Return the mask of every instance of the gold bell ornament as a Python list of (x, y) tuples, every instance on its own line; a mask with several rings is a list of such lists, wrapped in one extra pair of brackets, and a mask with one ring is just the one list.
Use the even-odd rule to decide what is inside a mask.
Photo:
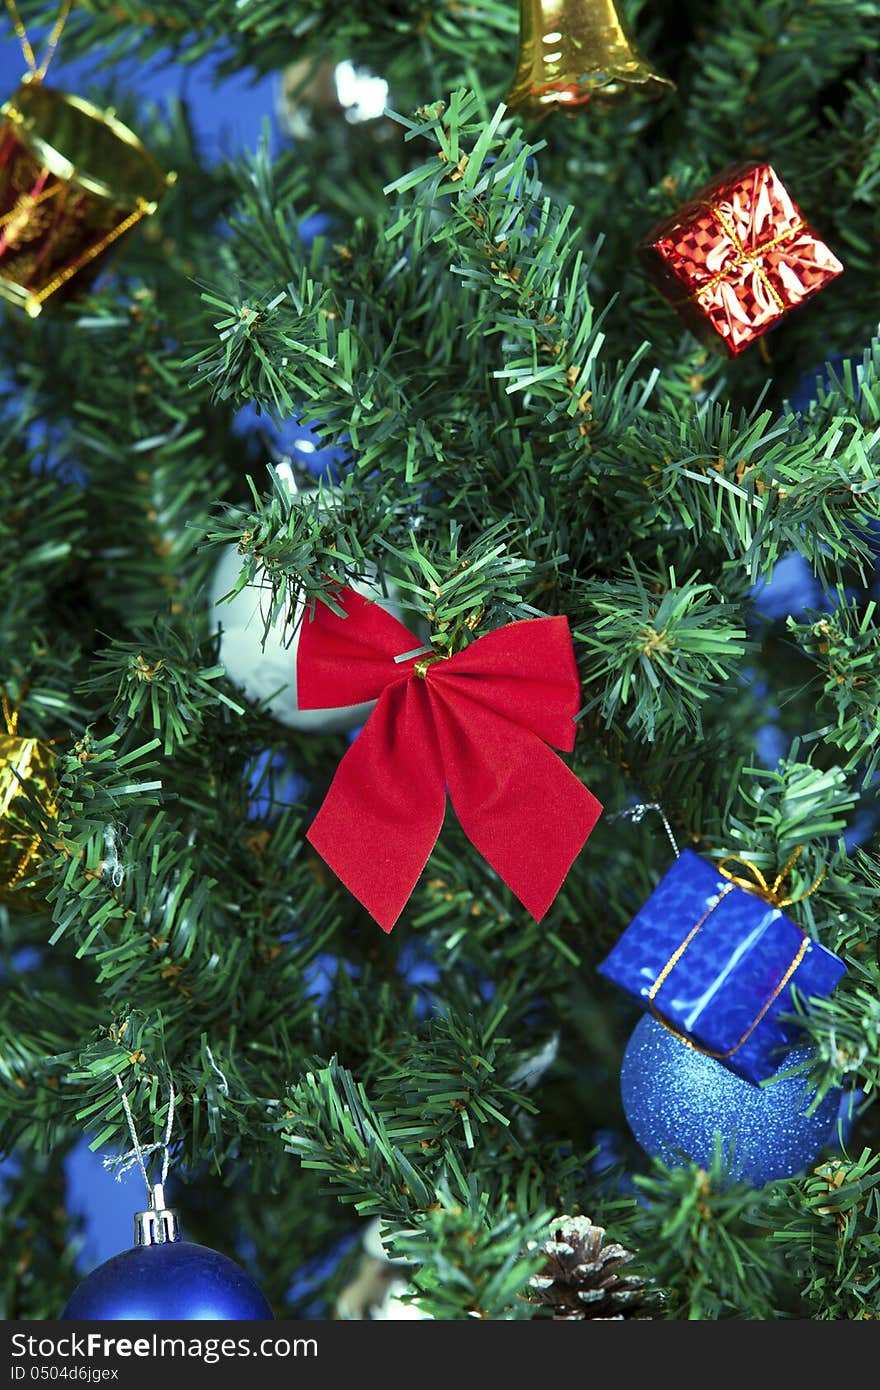
[(17, 733), (18, 711), (10, 709), (5, 694), (0, 694), (6, 733), (0, 732), (0, 903), (11, 906), (36, 904), (42, 899), (40, 893), (16, 889), (31, 871), (40, 843), (40, 836), (23, 813), (23, 804), (26, 799), (25, 785), (36, 798), (48, 816), (54, 815), (55, 806), (55, 754), (49, 744), (35, 738), (22, 737)]
[(58, 302), (88, 288), (110, 247), (157, 207), (158, 201), (176, 176), (165, 174), (134, 133), (110, 112), (101, 110), (88, 101), (43, 85), (43, 79), (70, 9), (70, 0), (65, 0), (49, 39), (45, 58), (38, 64), (14, 1), (6, 0), (29, 69), (16, 93), (3, 105), (0, 129), (0, 293), (35, 318), (52, 295)]
[(624, 27), (613, 0), (520, 0), (520, 55), (515, 79), (506, 100), (509, 107), (527, 117), (539, 118), (554, 110), (572, 114), (596, 96), (615, 97), (633, 88), (655, 96), (674, 85), (651, 69)]

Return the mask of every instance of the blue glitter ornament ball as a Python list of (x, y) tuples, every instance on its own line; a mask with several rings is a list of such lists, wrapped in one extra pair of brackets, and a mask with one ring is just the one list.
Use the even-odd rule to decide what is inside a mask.
[[(684, 1155), (704, 1167), (710, 1167), (715, 1152), (716, 1134), (720, 1134), (726, 1152), (732, 1143), (731, 1175), (759, 1188), (771, 1180), (791, 1176), (805, 1167), (834, 1137), (840, 1095), (836, 1090), (829, 1093), (809, 1118), (805, 1113), (811, 1098), (800, 1075), (760, 1087), (738, 1077), (715, 1060), (687, 1046), (651, 1016), (645, 1014), (636, 1027), (626, 1048), (621, 1071), (621, 1090), (626, 1117), (639, 1144), (652, 1156), (672, 1165)], [(781, 1072), (801, 1061), (803, 1053), (790, 1052), (780, 1062)]]
[(244, 1270), (227, 1257), (199, 1244), (179, 1240), (130, 1248), (102, 1264), (78, 1285), (61, 1314), (62, 1320), (181, 1320), (269, 1320), (274, 1317), (266, 1298)]

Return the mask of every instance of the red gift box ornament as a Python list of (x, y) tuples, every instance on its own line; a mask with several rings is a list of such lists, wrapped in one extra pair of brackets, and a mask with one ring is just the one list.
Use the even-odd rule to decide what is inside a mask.
[(721, 175), (697, 197), (653, 229), (640, 246), (640, 257), (651, 281), (672, 304), (691, 331), (734, 357), (794, 308), (844, 271), (841, 263), (807, 223), (774, 170), (767, 163), (734, 168)]
[(545, 914), (601, 812), (600, 804), (548, 746), (573, 750), (580, 688), (567, 619), (558, 617), (521, 621), (496, 629), (450, 657), (423, 654), (417, 638), (380, 606), (346, 588), (332, 596), (346, 616), (342, 617), (320, 602), (303, 625), (296, 662), (300, 708), (379, 702), (345, 756), (306, 838), (385, 931), (390, 931), (402, 911), (437, 840), (444, 817), (447, 791), (465, 834), (537, 921)]

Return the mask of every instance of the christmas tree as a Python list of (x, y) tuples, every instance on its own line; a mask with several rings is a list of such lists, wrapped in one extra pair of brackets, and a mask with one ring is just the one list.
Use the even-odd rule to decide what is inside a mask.
[[(170, 1122), (171, 1193), (188, 1236), (242, 1263), (280, 1317), (380, 1316), (393, 1280), (432, 1319), (645, 1316), (676, 1319), (877, 1318), (880, 1283), (878, 1184), (880, 631), (875, 563), (880, 512), (880, 108), (878, 0), (662, 0), (617, 6), (637, 40), (630, 82), (584, 56), (607, 4), (322, 0), (82, 0), (60, 36), (65, 59), (97, 54), (90, 98), (135, 130), (169, 184), (139, 195), (129, 228), (37, 304), (32, 255), (80, 234), (72, 204), (53, 212), (4, 167), (2, 365), (0, 686), (5, 700), (0, 791), (0, 1150), (5, 1154), (0, 1311), (7, 1318), (56, 1318), (76, 1283), (77, 1219), (65, 1202), (64, 1158), (82, 1138), (111, 1158), (133, 1148), (123, 1097), (142, 1145), (161, 1145)], [(732, 902), (808, 933), (771, 1002), (794, 1046), (759, 1084), (737, 1072), (737, 1048), (682, 1037), (656, 981), (641, 1005), (597, 969), (667, 874), (691, 872), (671, 840), (729, 883)], [(772, 333), (749, 333), (736, 355), (694, 335), (679, 292), (656, 293), (638, 247), (688, 205), (705, 219), (720, 174), (768, 166), (844, 270), (793, 310), (741, 233), (728, 269), (769, 302)], [(359, 614), (407, 628), (395, 648), (419, 710), (516, 637), (517, 676), (540, 687), (532, 713), (457, 714), (416, 748), (401, 714), (376, 755), (386, 703), (340, 714), (381, 694), (325, 668), (323, 700), (312, 700), (322, 641)], [(282, 75), (289, 134), (234, 160), (204, 160), (184, 107), (145, 111), (112, 77), (126, 56), (189, 65), (216, 51), (228, 72)], [(552, 701), (544, 634), (572, 644), (580, 690), (565, 695), (574, 751), (539, 728)], [(532, 33), (543, 11), (559, 18), (558, 49), (584, 66), (542, 86)], [(402, 897), (395, 929), (336, 872), (340, 856)], [(785, 1103), (821, 1134), (778, 1173), (773, 1126)], [(763, 1107), (753, 1130), (714, 1125), (715, 1081)], [(799, 959), (823, 946), (847, 967), (833, 991), (798, 987)], [(386, 82), (388, 114), (369, 116), (340, 79), (357, 74)], [(416, 830), (447, 784), (452, 801), (422, 873)], [(532, 916), (529, 888), (567, 844), (572, 862)], [(677, 970), (698, 968), (674, 950), (699, 923), (656, 910)], [(50, 33), (57, 5), (37, 0), (19, 7), (31, 38)], [(339, 791), (348, 750), (371, 775)], [(721, 293), (725, 272), (712, 262), (701, 295)], [(585, 788), (605, 807), (590, 839)], [(392, 780), (401, 804), (380, 830)], [(250, 595), (250, 635), (236, 616)]]

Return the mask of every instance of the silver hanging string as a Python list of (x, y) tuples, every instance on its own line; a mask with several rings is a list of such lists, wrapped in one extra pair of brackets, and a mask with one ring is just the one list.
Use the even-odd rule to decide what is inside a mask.
[(680, 857), (680, 850), (676, 841), (668, 818), (662, 806), (656, 803), (639, 803), (632, 807), (620, 811), (608, 816), (606, 820), (613, 821), (620, 819), (627, 819), (636, 824), (640, 823), (646, 814), (652, 811), (658, 813), (660, 817), (676, 858)]
[(112, 825), (107, 825), (104, 831), (104, 839), (105, 851), (101, 870), (106, 874), (114, 888), (120, 888), (125, 878), (125, 869), (119, 854), (122, 843), (121, 837), (116, 827)]
[(219, 1089), (224, 1096), (229, 1097), (229, 1083), (224, 1073), (214, 1058), (211, 1047), (206, 1043), (205, 1046), (206, 1055), (212, 1068), (219, 1079)]
[(104, 1168), (114, 1171), (118, 1182), (135, 1166), (139, 1166), (147, 1189), (148, 1196), (152, 1198), (154, 1191), (147, 1168), (147, 1160), (155, 1153), (162, 1149), (163, 1157), (160, 1184), (165, 1185), (168, 1175), (170, 1159), (169, 1149), (175, 1109), (175, 1091), (171, 1084), (164, 1139), (159, 1142), (143, 1145), (139, 1141), (130, 1104), (119, 1075), (114, 1078), (119, 1089), (133, 1148), (124, 1154), (111, 1156), (104, 1159)]
[(163, 1157), (161, 1182), (163, 1186), (167, 1179), (170, 1161), (170, 1142), (173, 1125), (175, 1104), (175, 1095), (173, 1084), (169, 1082), (169, 1100), (165, 1134), (163, 1142), (164, 1153)]

